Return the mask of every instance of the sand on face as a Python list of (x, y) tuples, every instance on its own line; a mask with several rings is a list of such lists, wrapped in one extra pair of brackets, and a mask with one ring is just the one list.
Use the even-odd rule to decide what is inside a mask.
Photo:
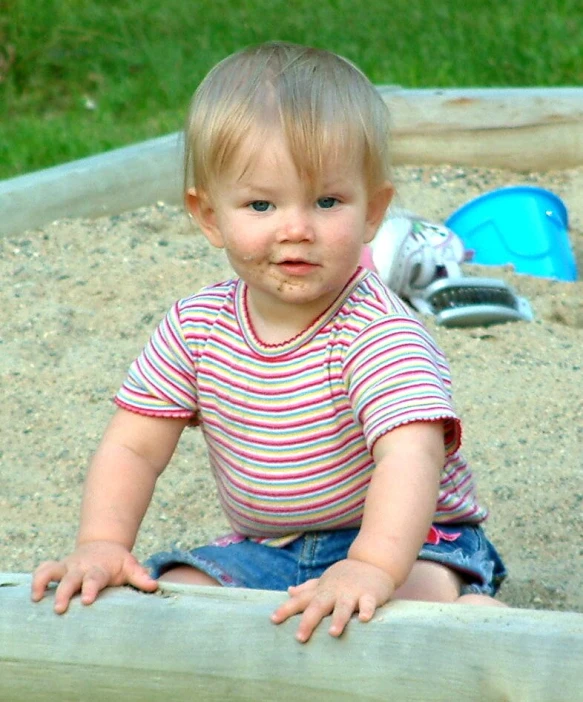
[[(2, 403), (0, 409), (0, 459), (3, 488), (0, 492), (0, 571), (29, 571), (42, 559), (64, 556), (73, 546), (85, 469), (114, 406), (110, 402), (128, 367), (172, 302), (232, 273), (222, 253), (211, 248), (191, 226), (180, 208), (160, 204), (133, 212), (94, 220), (61, 220), (42, 229), (0, 239), (0, 375), (2, 379)], [(456, 405), (464, 422), (464, 450), (477, 475), (480, 495), (492, 512), (486, 528), (507, 562), (510, 574), (501, 598), (515, 606), (583, 611), (582, 516), (583, 512), (582, 449), (583, 282), (564, 283), (515, 274), (508, 268), (489, 268), (479, 273), (504, 279), (531, 302), (536, 320), (483, 328), (445, 329), (425, 320), (452, 364)], [(169, 467), (160, 480), (135, 549), (140, 559), (173, 543), (193, 547), (228, 529), (217, 503), (200, 431), (188, 430)], [(521, 183), (547, 187), (563, 198), (569, 210), (572, 238), (580, 272), (583, 266), (583, 169), (528, 175), (502, 171), (444, 166), (438, 168), (404, 167), (397, 168), (398, 204), (438, 222), (473, 197), (498, 186)]]

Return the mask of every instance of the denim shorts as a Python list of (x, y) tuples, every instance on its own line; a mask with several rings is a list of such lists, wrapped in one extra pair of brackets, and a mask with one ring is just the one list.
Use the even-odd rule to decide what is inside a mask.
[[(182, 565), (192, 566), (210, 576), (223, 586), (282, 591), (293, 585), (298, 585), (312, 578), (319, 578), (329, 566), (345, 558), (352, 543), (358, 533), (358, 529), (309, 532), (281, 548), (258, 543), (249, 539), (223, 537), (212, 544), (188, 550), (175, 549), (154, 554), (146, 563), (153, 577), (157, 578), (171, 568)], [(493, 596), (506, 576), (506, 570), (501, 558), (479, 525), (467, 524), (446, 525), (434, 524), (417, 558), (438, 563), (458, 572), (463, 578), (461, 594), (475, 593)]]

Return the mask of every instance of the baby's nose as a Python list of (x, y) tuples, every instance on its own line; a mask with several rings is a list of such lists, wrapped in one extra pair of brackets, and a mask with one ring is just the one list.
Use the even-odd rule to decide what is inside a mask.
[(303, 210), (298, 209), (289, 212), (286, 218), (284, 229), (285, 238), (296, 240), (301, 240), (313, 237), (313, 228), (309, 214)]

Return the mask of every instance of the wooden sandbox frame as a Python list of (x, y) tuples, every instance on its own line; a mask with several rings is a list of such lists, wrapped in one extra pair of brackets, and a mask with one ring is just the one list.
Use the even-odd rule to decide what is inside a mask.
[[(398, 602), (382, 607), (368, 625), (352, 622), (346, 635), (336, 641), (321, 626), (308, 645), (299, 645), (293, 637), (296, 620), (275, 628), (267, 617), (285, 595), (279, 593), (194, 587), (161, 595), (145, 595), (124, 587), (107, 590), (92, 607), (83, 608), (76, 599), (67, 615), (60, 617), (52, 611), (52, 594), (35, 606), (29, 601), (30, 575), (10, 573), (0, 575), (0, 701), (17, 702), (124, 699), (128, 702), (239, 700), (284, 702), (302, 697), (310, 701), (481, 701), (575, 702), (583, 697), (583, 614), (573, 613)], [(583, 164), (583, 89), (413, 90), (379, 87), (393, 114), (393, 148), (395, 164), (451, 164), (505, 168), (521, 171), (574, 168)], [(175, 134), (0, 182), (0, 235), (14, 235), (64, 217), (92, 217), (115, 214), (162, 201), (172, 204), (181, 202), (180, 134)]]
[(511, 700), (526, 702), (577, 702), (583, 691), (583, 614), (406, 602), (396, 602), (381, 608), (367, 625), (353, 620), (341, 639), (334, 639), (320, 626), (308, 644), (298, 644), (293, 636), (297, 620), (274, 626), (268, 616), (286, 595), (282, 593), (223, 588), (182, 586), (162, 594), (146, 595), (127, 588), (107, 589), (93, 606), (85, 607), (75, 600), (66, 616), (53, 613), (51, 594), (38, 604), (30, 603), (30, 576), (0, 573), (0, 699), (10, 702), (65, 701), (100, 702), (119, 699), (125, 702), (230, 702), (234, 701), (273, 702), (369, 702), (489, 702)]
[[(513, 169), (519, 172), (568, 168), (583, 165), (583, 88), (483, 89), (434, 90), (430, 89), (404, 90), (388, 86), (378, 86), (391, 111), (393, 120), (393, 156), (395, 164), (453, 164)], [(65, 217), (91, 217), (114, 214), (163, 201), (172, 205), (182, 200), (182, 148), (180, 132), (166, 136), (0, 182), (0, 234), (15, 234)]]

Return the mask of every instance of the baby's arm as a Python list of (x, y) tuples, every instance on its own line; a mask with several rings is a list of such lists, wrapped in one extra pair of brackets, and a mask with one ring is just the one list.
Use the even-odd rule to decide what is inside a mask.
[(440, 478), (445, 459), (443, 426), (441, 422), (415, 422), (397, 428), (378, 440), (373, 451), (376, 465), (367, 494), (362, 524), (359, 534), (349, 550), (349, 558), (373, 564), (389, 574), (395, 589), (404, 583), (414, 564), (427, 535), (435, 514), (438, 496)]
[(431, 525), (437, 501), (440, 474), (444, 461), (443, 426), (441, 422), (415, 422), (395, 429), (378, 440), (374, 449), (375, 469), (367, 494), (362, 525), (359, 533), (348, 553), (348, 558), (333, 565), (318, 579), (290, 589), (290, 599), (273, 614), (272, 621), (279, 623), (294, 614), (303, 612), (297, 634), (298, 641), (307, 641), (323, 617), (333, 614), (329, 633), (339, 637), (355, 610), (359, 612), (360, 621), (369, 621), (376, 609), (390, 599), (396, 589), (405, 582), (414, 564)]
[(84, 605), (92, 603), (100, 591), (109, 585), (131, 584), (140, 589), (151, 591), (156, 590), (156, 583), (130, 553), (140, 525), (151, 499), (156, 481), (170, 459), (182, 432), (188, 420), (149, 417), (118, 409), (111, 421), (90, 466), (85, 484), (80, 523), (75, 552), (60, 561), (49, 561), (41, 564), (34, 573), (32, 587), (32, 600), (40, 601), (50, 581), (59, 581), (55, 596), (54, 610), (60, 614), (66, 610), (73, 595), (80, 591)]

